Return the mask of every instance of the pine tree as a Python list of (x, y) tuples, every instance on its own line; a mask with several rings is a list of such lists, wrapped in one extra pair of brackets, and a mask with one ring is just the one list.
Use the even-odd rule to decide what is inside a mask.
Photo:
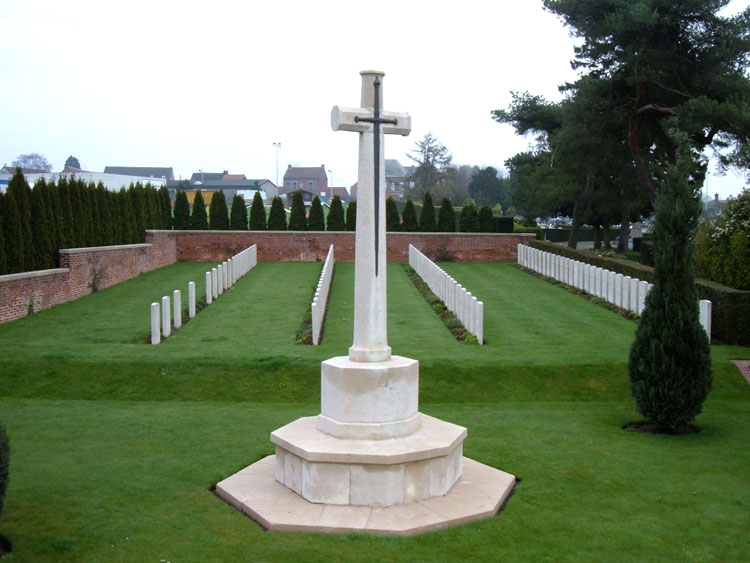
[(218, 191), (213, 193), (209, 211), (209, 230), (229, 230), (229, 223), (228, 210), (225, 196), (223, 190)]
[(459, 219), (459, 232), (479, 232), (479, 225), (477, 208), (473, 202), (468, 202), (462, 207)]
[(193, 203), (190, 226), (191, 230), (208, 230), (208, 219), (206, 213), (205, 203), (200, 189), (198, 190), (195, 195)]
[(418, 223), (415, 206), (411, 199), (407, 199), (403, 212), (401, 229), (405, 232), (418, 232), (419, 228)]
[(419, 229), (422, 232), (433, 232), (436, 230), (435, 215), (434, 207), (432, 197), (429, 192), (425, 192), (422, 211), (420, 216)]
[(178, 190), (176, 195), (174, 213), (174, 230), (187, 230), (191, 228), (190, 225), (191, 221), (190, 216), (190, 207), (186, 193), (182, 190)]
[(244, 198), (240, 195), (235, 193), (232, 202), (230, 214), (230, 230), (248, 230), (248, 221), (247, 210)]
[(135, 185), (131, 184), (128, 190), (134, 221), (135, 229), (131, 235), (135, 238), (130, 242), (140, 242), (145, 233), (147, 214), (146, 205), (144, 199), (144, 189), (138, 181)]
[(37, 270), (48, 269), (54, 267), (52, 259), (52, 232), (54, 228), (48, 217), (48, 208), (45, 196), (46, 184), (44, 179), (40, 178), (36, 183), (32, 191), (32, 214), (31, 218), (33, 242), (32, 246), (34, 253), (34, 264), (33, 269)]
[(695, 234), (701, 209), (700, 192), (689, 180), (701, 176), (703, 171), (696, 171), (684, 137), (680, 142), (677, 164), (668, 168), (656, 201), (656, 217), (653, 234), (654, 269), (653, 286), (646, 299), (646, 305), (631, 348), (628, 366), (632, 393), (638, 410), (650, 422), (671, 432), (683, 427), (698, 415), (711, 386), (711, 364), (708, 338), (699, 321), (698, 298), (694, 282), (693, 259)]
[[(259, 191), (256, 191), (251, 205), (249, 223), (249, 230), (265, 230), (268, 228), (267, 223), (265, 207), (264, 203)], [(283, 212), (283, 203), (282, 205), (282, 214)], [(277, 229), (281, 231), (285, 229)]]
[(275, 231), (283, 231), (287, 230), (286, 212), (281, 197), (277, 196), (273, 198), (269, 214), (268, 223), (268, 230)]
[(161, 219), (160, 228), (167, 230), (172, 229), (173, 218), (172, 217), (172, 207), (169, 189), (164, 185), (158, 190), (159, 202), (159, 211)]
[(51, 231), (50, 235), (51, 253), (52, 251), (51, 259), (52, 267), (57, 267), (59, 258), (59, 249), (62, 248), (63, 232), (63, 227), (62, 214), (57, 185), (53, 182), (45, 182), (45, 200), (47, 207), (47, 215)]
[(292, 195), (292, 203), (289, 221), (288, 230), (293, 231), (303, 231), (307, 230), (307, 222), (305, 208), (302, 193), (299, 189)]
[(327, 219), (327, 231), (345, 231), (344, 210), (340, 197), (337, 195), (332, 198)]
[(0, 514), (2, 514), (9, 476), (10, 454), (10, 446), (8, 436), (4, 425), (0, 424)]
[(493, 231), (493, 216), (492, 209), (488, 206), (482, 206), (478, 212), (478, 222), (479, 232), (488, 233)]
[(20, 269), (15, 271), (29, 271), (34, 269), (34, 257), (33, 240), (31, 222), (31, 190), (20, 168), (16, 168), (15, 172), (8, 183), (7, 194), (12, 193), (20, 222), (18, 226), (20, 239), (18, 241), (20, 248), (20, 253), (16, 256), (21, 262), (17, 265)]
[(394, 232), (400, 230), (400, 219), (398, 209), (395, 200), (391, 197), (387, 197), (385, 204), (385, 215), (386, 230), (389, 232)]
[(345, 223), (347, 231), (356, 231), (356, 217), (357, 207), (356, 200), (349, 203), (346, 209), (346, 218)]
[(437, 232), (455, 232), (456, 228), (456, 219), (454, 210), (450, 199), (444, 198), (439, 211), (437, 227)]
[(309, 213), (307, 228), (311, 231), (325, 231), (325, 220), (322, 205), (318, 196), (315, 196), (312, 201)]

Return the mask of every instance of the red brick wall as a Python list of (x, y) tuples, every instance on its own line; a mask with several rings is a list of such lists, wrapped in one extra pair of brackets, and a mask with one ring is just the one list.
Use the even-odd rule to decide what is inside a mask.
[(90, 286), (95, 272), (103, 272), (98, 287), (102, 289), (132, 278), (140, 274), (172, 263), (176, 261), (175, 245), (165, 238), (158, 245), (144, 244), (73, 249), (64, 249), (59, 252), (61, 268), (0, 276), (0, 322), (5, 322), (25, 316), (29, 311), (30, 307), (37, 311), (62, 303), (76, 299), (93, 291)]
[[(177, 259), (189, 261), (215, 261), (224, 260), (253, 244), (257, 244), (259, 261), (303, 261), (324, 260), (330, 245), (335, 245), (336, 261), (354, 261), (354, 232), (234, 231), (147, 231), (147, 241), (169, 240), (170, 244), (175, 242)], [(408, 244), (413, 245), (430, 257), (449, 254), (453, 260), (462, 262), (517, 261), (517, 247), (519, 243), (528, 245), (534, 234), (404, 233), (388, 233), (387, 240), (389, 261), (408, 261)]]

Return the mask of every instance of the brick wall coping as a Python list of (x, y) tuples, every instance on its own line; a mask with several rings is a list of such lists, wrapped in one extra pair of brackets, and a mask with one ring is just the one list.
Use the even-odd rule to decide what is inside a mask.
[[(308, 233), (331, 235), (343, 234), (354, 235), (354, 231), (282, 231), (262, 230), (263, 231), (254, 230), (160, 230), (150, 229), (146, 232), (163, 233), (265, 233), (293, 235)], [(401, 231), (388, 231), (385, 236), (394, 235), (408, 235), (410, 234), (422, 236), (474, 236), (478, 235), (487, 236), (502, 237), (513, 236), (532, 239), (536, 238), (536, 233), (477, 233), (455, 232), (451, 233), (445, 232), (425, 232), (415, 231), (411, 232)], [(123, 246), (115, 247), (116, 248), (123, 248)]]
[(60, 249), (59, 254), (72, 254), (105, 251), (115, 251), (139, 248), (149, 248), (153, 245), (149, 243), (142, 243), (140, 244), (118, 245), (107, 246), (91, 247)]
[(21, 279), (27, 279), (59, 274), (68, 274), (70, 270), (67, 268), (57, 268), (53, 269), (49, 269), (9, 274), (4, 275), (0, 275), (0, 283), (4, 282), (8, 282)]

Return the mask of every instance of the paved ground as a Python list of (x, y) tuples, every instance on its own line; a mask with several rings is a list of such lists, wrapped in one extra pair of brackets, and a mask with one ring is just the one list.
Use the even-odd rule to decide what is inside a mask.
[(750, 360), (731, 360), (737, 366), (741, 373), (750, 384)]

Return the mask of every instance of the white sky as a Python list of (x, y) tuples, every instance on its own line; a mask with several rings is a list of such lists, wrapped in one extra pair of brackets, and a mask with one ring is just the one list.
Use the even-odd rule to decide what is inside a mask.
[[(173, 166), (176, 179), (198, 171), (243, 173), (248, 177), (276, 180), (276, 149), (272, 144), (279, 141), (278, 170), (280, 182), (287, 166), (318, 166), (324, 163), (334, 186), (351, 186), (357, 177), (357, 140), (355, 134), (330, 130), (331, 106), (359, 106), (360, 69), (384, 70), (384, 109), (411, 113), (413, 126), (410, 137), (386, 137), (385, 155), (408, 165), (406, 155), (427, 132), (433, 132), (453, 154), (455, 163), (501, 166), (506, 159), (527, 148), (533, 140), (516, 137), (511, 127), (493, 122), (489, 111), (507, 107), (511, 91), (529, 91), (552, 100), (561, 99), (556, 86), (577, 77), (569, 66), (573, 43), (561, 21), (543, 10), (541, 0), (381, 1), (206, 1), (0, 0), (0, 62), (2, 86), (0, 93), (0, 162), (10, 164), (20, 153), (42, 153), (58, 171), (71, 153), (86, 170), (101, 171), (107, 166)], [(709, 177), (706, 192), (724, 197), (739, 193), (745, 183), (737, 176)], [(728, 9), (733, 13), (748, 5), (748, 0), (734, 0)]]

